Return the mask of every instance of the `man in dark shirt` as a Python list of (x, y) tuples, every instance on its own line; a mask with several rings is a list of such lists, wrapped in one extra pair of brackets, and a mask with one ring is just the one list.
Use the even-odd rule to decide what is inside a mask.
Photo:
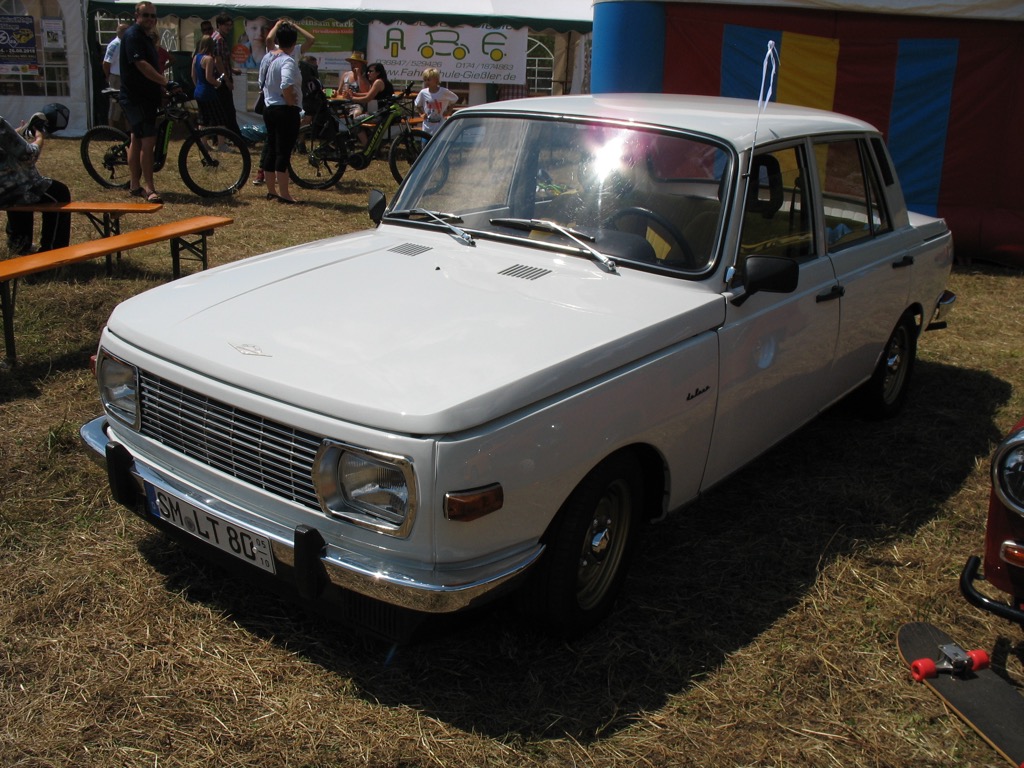
[(155, 4), (145, 1), (135, 4), (135, 23), (125, 31), (120, 48), (121, 89), (119, 101), (130, 126), (132, 138), (128, 153), (131, 195), (144, 197), (151, 202), (163, 202), (155, 190), (153, 170), (157, 115), (168, 81), (159, 69), (159, 57), (152, 36), (156, 26), (157, 17)]

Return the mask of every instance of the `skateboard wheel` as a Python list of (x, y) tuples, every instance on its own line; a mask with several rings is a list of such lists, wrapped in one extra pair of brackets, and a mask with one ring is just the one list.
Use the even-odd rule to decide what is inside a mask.
[(933, 660), (926, 658), (915, 660), (910, 666), (912, 676), (915, 681), (920, 682), (927, 678), (932, 678), (937, 676), (937, 667)]
[(975, 671), (989, 668), (990, 664), (990, 658), (986, 651), (979, 649), (966, 652), (968, 656), (972, 661), (971, 669)]

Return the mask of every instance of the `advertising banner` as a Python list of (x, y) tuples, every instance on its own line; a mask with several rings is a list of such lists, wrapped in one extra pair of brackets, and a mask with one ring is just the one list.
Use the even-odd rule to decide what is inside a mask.
[(525, 84), (527, 79), (526, 60), (528, 29), (461, 26), (457, 27), (413, 25), (398, 22), (392, 23), (372, 22), (369, 27), (367, 58), (382, 63), (393, 83), (420, 79), (425, 68), (433, 67), (441, 71), (441, 80), (466, 83)]
[[(315, 56), (321, 71), (343, 71), (348, 69), (345, 59), (350, 55), (353, 44), (353, 28), (351, 24), (327, 20), (302, 24), (302, 28), (315, 37), (315, 42), (311, 50), (307, 51), (304, 45), (304, 39), (301, 35), (298, 41), (303, 47), (301, 53)], [(275, 22), (264, 17), (250, 18), (236, 18), (234, 30), (234, 42), (231, 56), (238, 67), (257, 70), (266, 50), (265, 37)]]
[(0, 16), (0, 74), (38, 74), (39, 66), (33, 16)]

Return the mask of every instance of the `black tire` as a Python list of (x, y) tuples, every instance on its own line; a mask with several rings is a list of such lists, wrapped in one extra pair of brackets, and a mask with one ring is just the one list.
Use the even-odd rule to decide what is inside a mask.
[(913, 314), (908, 312), (902, 316), (886, 343), (881, 356), (871, 377), (863, 386), (860, 392), (861, 406), (866, 417), (873, 419), (885, 419), (896, 415), (903, 407), (909, 390), (916, 357), (916, 349), (918, 330)]
[(530, 575), (519, 596), (520, 609), (557, 635), (571, 638), (588, 631), (608, 615), (625, 579), (631, 552), (644, 514), (643, 477), (638, 460), (627, 454), (617, 454), (606, 459), (585, 477), (562, 506), (545, 537), (546, 550)]
[(83, 136), (80, 147), (82, 162), (89, 175), (104, 188), (123, 189), (128, 188), (130, 180), (127, 156), (128, 145), (130, 138), (128, 134), (114, 127), (103, 125), (89, 129)]
[(288, 174), (291, 179), (300, 187), (308, 189), (327, 189), (338, 183), (347, 168), (347, 153), (341, 142), (343, 137), (339, 134), (336, 141), (325, 141), (312, 138), (311, 125), (301, 127), (298, 139), (289, 160)]
[(423, 130), (412, 130), (401, 133), (391, 144), (388, 157), (392, 174), (397, 182), (401, 183), (407, 175), (412, 165), (419, 156), (431, 136)]
[(185, 140), (179, 154), (179, 172), (184, 183), (192, 192), (203, 197), (221, 197), (230, 195), (243, 187), (248, 178), (251, 168), (251, 158), (247, 144), (241, 137), (226, 128), (214, 127), (199, 131)]

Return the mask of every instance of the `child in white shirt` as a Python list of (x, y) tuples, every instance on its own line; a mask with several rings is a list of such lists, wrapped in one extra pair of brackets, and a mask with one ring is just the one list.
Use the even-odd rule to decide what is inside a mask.
[(428, 68), (422, 73), (425, 86), (417, 96), (414, 103), (415, 108), (423, 115), (422, 129), (432, 135), (436, 132), (446, 118), (451, 113), (453, 105), (458, 102), (459, 98), (455, 93), (448, 89), (440, 86), (440, 72), (435, 68)]

